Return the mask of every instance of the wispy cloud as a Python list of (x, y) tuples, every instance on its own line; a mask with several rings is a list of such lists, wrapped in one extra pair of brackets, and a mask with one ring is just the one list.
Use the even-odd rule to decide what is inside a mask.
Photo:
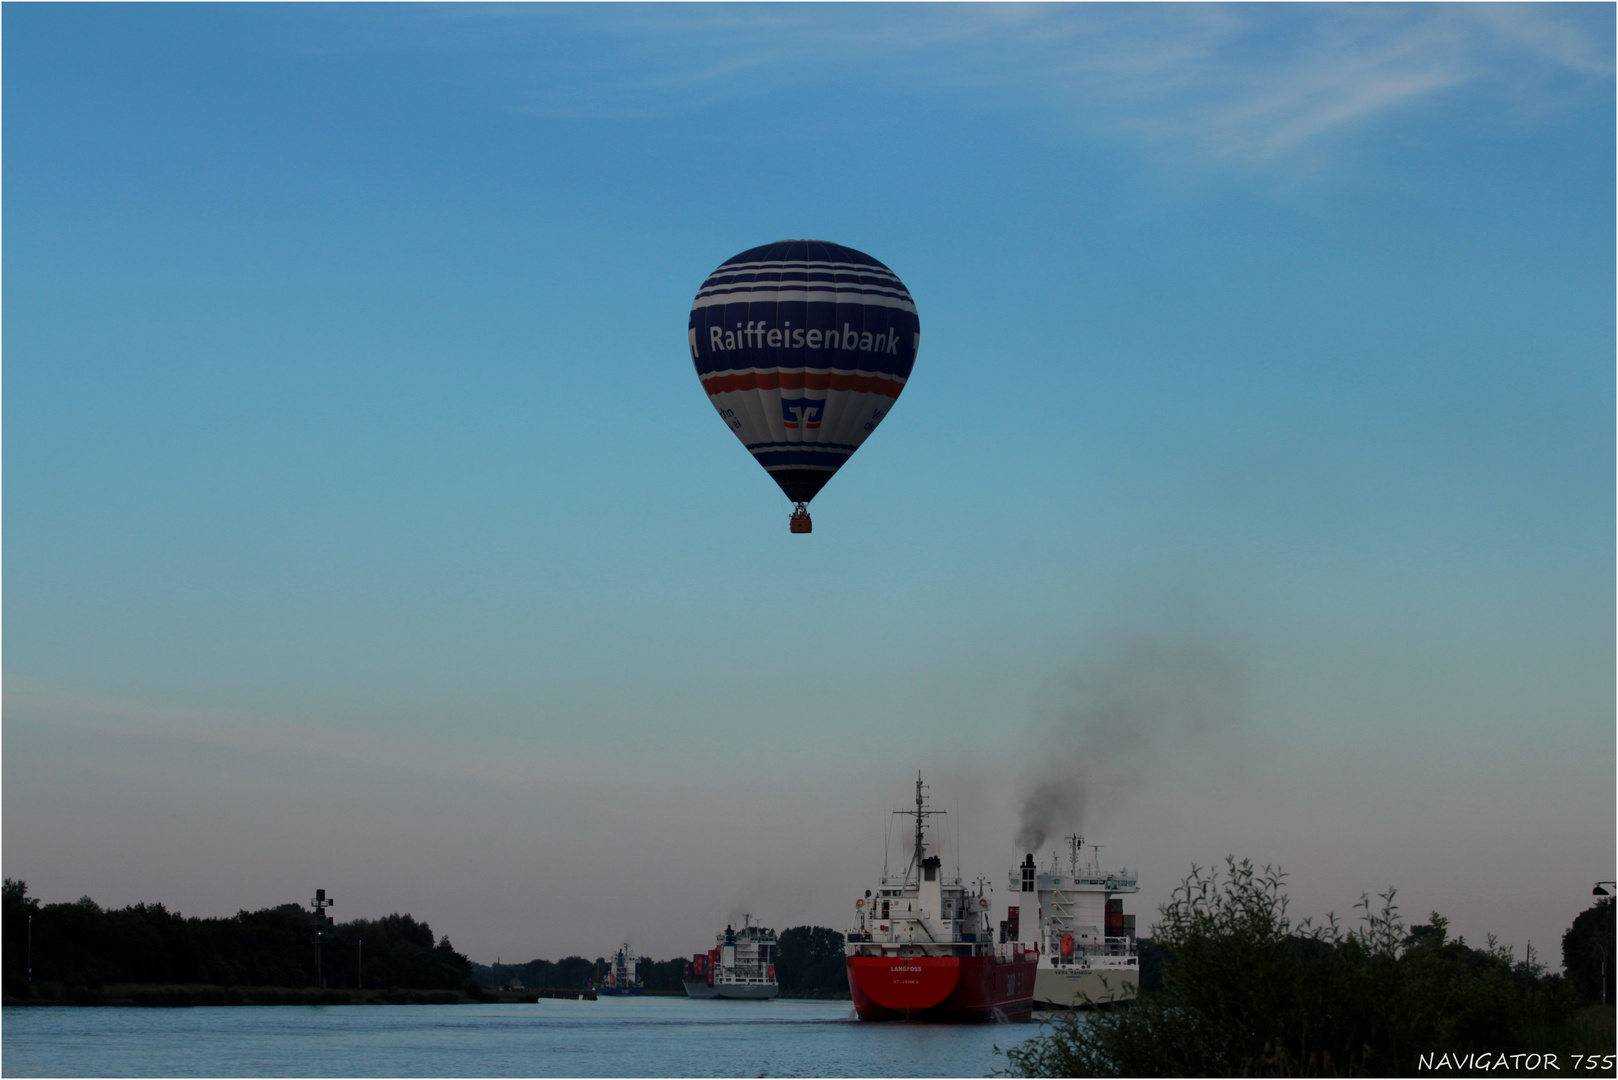
[(382, 29), (380, 13), (360, 14), (377, 37), (424, 47), (468, 47), (485, 51), (518, 107), (547, 116), (607, 119), (687, 115), (757, 95), (794, 90), (822, 94), (865, 93), (885, 99), (955, 95), (943, 105), (1021, 111), (1080, 129), (1135, 138), (1154, 147), (1257, 167), (1276, 165), (1402, 111), (1437, 105), (1460, 90), (1476, 92), (1467, 102), (1473, 114), (1542, 118), (1591, 93), (1606, 93), (1613, 74), (1611, 9), (1572, 6), (1000, 5), (769, 5), (419, 8), (421, 22)]
[[(510, 746), (482, 744), (466, 733), (446, 742), (440, 734), (361, 731), (335, 724), (224, 708), (186, 708), (102, 695), (8, 676), (3, 698), (9, 749), (16, 750), (15, 736), (31, 739), (37, 732), (72, 733), (77, 752), (102, 757), (115, 742), (126, 755), (129, 748), (117, 740), (132, 741), (177, 757), (271, 763), (287, 770), (302, 767), (316, 759), (447, 781), (481, 783), (515, 791), (540, 782), (551, 785), (578, 782), (581, 768), (586, 775), (619, 765), (610, 754), (587, 747), (572, 747), (565, 767), (539, 752), (514, 753)], [(443, 727), (456, 727), (457, 717), (445, 717)]]
[[(1477, 92), (1467, 106), (1474, 116), (1512, 111), (1547, 113), (1611, 78), (1611, 66), (1601, 64), (1597, 41), (1550, 16), (1524, 12), (1503, 23), (1485, 10), (1448, 6), (1407, 8), (1349, 7), (1305, 10), (1303, 17), (1277, 18), (1245, 8), (1229, 20), (1204, 22), (1198, 42), (1181, 43), (1177, 77), (1163, 82), (1152, 77), (1142, 62), (1134, 79), (1126, 72), (1103, 82), (1087, 72), (1079, 81), (1080, 92), (1117, 98), (1114, 121), (1153, 141), (1192, 147), (1210, 155), (1261, 165), (1282, 162), (1340, 135), (1355, 133), (1398, 112), (1442, 105), (1445, 94), (1465, 89)], [(1152, 42), (1139, 39), (1122, 48), (1150, 54)]]

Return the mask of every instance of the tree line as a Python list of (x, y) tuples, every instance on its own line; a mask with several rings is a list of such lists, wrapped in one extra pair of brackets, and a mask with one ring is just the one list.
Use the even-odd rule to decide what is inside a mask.
[[(6, 997), (68, 999), (77, 991), (124, 985), (316, 988), (476, 991), (480, 987), (520, 983), (529, 989), (576, 989), (588, 986), (607, 971), (608, 958), (566, 957), (558, 961), (536, 959), (523, 964), (474, 965), (444, 937), (436, 939), (428, 923), (406, 914), (333, 923), (292, 902), (226, 917), (187, 917), (157, 902), (107, 910), (88, 897), (72, 902), (45, 904), (28, 894), (26, 882), (5, 879), (0, 895), (0, 943)], [(783, 992), (846, 997), (842, 934), (824, 927), (798, 926), (780, 933), (775, 956), (776, 975)], [(684, 957), (662, 961), (640, 960), (638, 972), (647, 991), (681, 994), (691, 960)]]
[[(848, 992), (841, 933), (823, 927), (801, 926), (786, 929), (778, 935), (774, 964), (781, 992), (846, 997)], [(571, 989), (584, 987), (606, 972), (609, 958), (599, 957), (593, 961), (579, 956), (569, 956), (555, 962), (539, 958), (520, 964), (473, 965), (476, 978), (487, 986), (504, 986), (519, 983), (528, 989)], [(687, 956), (663, 961), (640, 960), (636, 969), (646, 992), (681, 994), (691, 960)]]
[[(225, 917), (186, 917), (157, 903), (105, 910), (88, 897), (69, 903), (44, 904), (28, 895), (26, 883), (5, 879), (0, 900), (0, 937), (3, 941), (3, 979), (7, 997), (62, 996), (75, 988), (99, 989), (114, 984), (203, 984), (225, 986), (316, 987), (322, 985), (345, 988), (460, 989), (472, 975), (472, 964), (445, 937), (435, 938), (429, 924), (404, 913), (340, 923), (317, 919), (310, 911), (291, 903)], [(322, 942), (317, 956), (316, 931)]]

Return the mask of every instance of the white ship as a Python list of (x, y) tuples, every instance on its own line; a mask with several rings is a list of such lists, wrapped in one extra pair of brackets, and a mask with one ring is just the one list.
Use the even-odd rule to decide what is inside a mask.
[(716, 947), (705, 954), (695, 954), (683, 984), (689, 997), (760, 1000), (774, 998), (779, 992), (774, 970), (775, 930), (752, 925), (752, 915), (744, 915), (744, 926), (739, 931), (728, 925), (724, 932), (716, 936)]
[(606, 977), (596, 988), (599, 994), (618, 996), (637, 996), (644, 993), (644, 988), (637, 971), (639, 958), (633, 955), (629, 943), (624, 943), (609, 963), (609, 967)]
[(1103, 872), (1099, 860), (1099, 845), (1092, 846), (1092, 860), (1080, 865), (1083, 836), (1067, 836), (1069, 851), (1066, 861), (1053, 852), (1048, 868), (1038, 868), (1031, 853), (1010, 877), (1010, 886), (1021, 904), (1007, 909), (1013, 936), (1037, 950), (1039, 957), (1033, 996), (1043, 1006), (1086, 1007), (1127, 1002), (1138, 995), (1140, 979), (1134, 916), (1123, 914), (1121, 894), (1138, 893), (1136, 876), (1125, 868)]

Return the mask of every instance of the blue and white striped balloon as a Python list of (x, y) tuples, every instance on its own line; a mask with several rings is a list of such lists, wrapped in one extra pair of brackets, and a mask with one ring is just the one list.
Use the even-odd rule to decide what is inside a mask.
[(810, 501), (887, 415), (910, 375), (919, 343), (919, 321), (914, 301), (898, 277), (878, 260), (856, 250), (820, 240), (787, 240), (744, 251), (719, 266), (701, 286), (690, 312), (689, 347), (703, 387), (723, 420), (795, 504)]

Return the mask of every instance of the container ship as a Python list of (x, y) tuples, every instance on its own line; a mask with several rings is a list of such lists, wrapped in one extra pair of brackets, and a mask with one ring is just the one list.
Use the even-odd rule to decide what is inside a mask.
[(716, 947), (703, 954), (696, 954), (688, 968), (684, 986), (688, 997), (753, 1000), (763, 1000), (776, 997), (779, 992), (774, 970), (775, 930), (752, 925), (752, 915), (744, 915), (744, 927), (738, 930), (728, 925), (724, 932), (716, 936)]
[(1121, 894), (1138, 893), (1137, 877), (1125, 868), (1103, 872), (1099, 858), (1100, 845), (1092, 845), (1092, 860), (1081, 865), (1082, 835), (1066, 836), (1069, 848), (1066, 863), (1054, 852), (1047, 868), (1037, 867), (1031, 852), (1008, 881), (1020, 904), (1008, 908), (1008, 934), (1039, 956), (1033, 996), (1041, 1006), (1072, 1008), (1109, 1006), (1129, 1001), (1137, 997), (1140, 979), (1134, 916), (1123, 913)]
[(637, 973), (638, 958), (631, 953), (629, 943), (624, 943), (609, 962), (607, 975), (596, 987), (598, 994), (613, 996), (637, 996), (644, 994), (644, 987)]
[(844, 940), (847, 974), (856, 1013), (863, 1021), (900, 1020), (943, 1022), (1027, 1022), (1032, 1014), (1038, 954), (1034, 944), (1019, 937), (1011, 925), (1003, 926), (998, 942), (991, 928), (991, 904), (981, 877), (972, 892), (959, 877), (945, 878), (939, 856), (930, 853), (925, 836), (926, 818), (944, 812), (927, 808), (924, 783), (918, 773), (914, 810), (895, 811), (914, 818), (914, 845), (907, 870), (895, 879), (883, 874), (876, 889), (855, 900), (855, 923)]

